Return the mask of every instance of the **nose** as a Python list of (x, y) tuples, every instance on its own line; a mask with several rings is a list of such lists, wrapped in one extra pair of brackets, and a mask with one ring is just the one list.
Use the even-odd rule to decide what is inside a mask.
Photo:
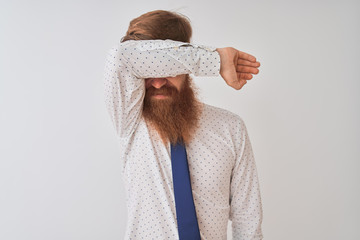
[(155, 78), (151, 79), (148, 80), (150, 80), (150, 84), (154, 87), (158, 89), (165, 85), (167, 82), (168, 81), (164, 78)]

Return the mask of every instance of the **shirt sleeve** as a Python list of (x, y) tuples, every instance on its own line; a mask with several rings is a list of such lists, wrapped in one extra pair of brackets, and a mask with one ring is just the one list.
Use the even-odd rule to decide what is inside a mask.
[(143, 101), (145, 94), (145, 83), (144, 78), (159, 77), (173, 77), (183, 74), (193, 74), (196, 76), (218, 76), (220, 69), (220, 57), (215, 47), (187, 43), (166, 39), (168, 40), (131, 40), (120, 43), (110, 49), (107, 55), (104, 74), (104, 80), (105, 102), (113, 124), (119, 138), (127, 137), (133, 133), (141, 118)]
[(231, 178), (230, 209), (230, 216), (229, 218), (232, 222), (232, 232), (234, 240), (259, 240), (263, 239), (261, 226), (262, 220), (262, 206), (257, 170), (249, 136), (244, 122), (241, 118), (240, 125), (240, 147), (236, 161), (233, 169)]

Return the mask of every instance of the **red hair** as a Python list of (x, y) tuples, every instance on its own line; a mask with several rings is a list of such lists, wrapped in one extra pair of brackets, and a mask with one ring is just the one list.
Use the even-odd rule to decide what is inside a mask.
[(148, 12), (132, 20), (131, 21), (125, 36), (121, 40), (122, 43), (128, 40), (149, 40), (162, 39), (160, 40), (170, 39), (176, 41), (186, 42), (190, 43), (190, 41), (192, 34), (192, 28), (189, 19), (185, 16), (175, 12), (162, 10), (157, 10)]

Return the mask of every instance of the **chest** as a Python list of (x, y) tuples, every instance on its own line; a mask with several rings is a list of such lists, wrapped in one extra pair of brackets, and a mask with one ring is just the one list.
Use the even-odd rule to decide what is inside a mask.
[[(218, 185), (226, 185), (229, 183), (232, 170), (236, 158), (236, 154), (234, 150), (234, 145), (230, 134), (226, 132), (226, 129), (212, 128), (206, 128), (200, 127), (196, 132), (192, 141), (186, 147), (189, 170), (192, 182), (194, 188), (214, 187)], [(171, 160), (170, 145), (166, 146), (162, 143), (158, 134), (147, 127), (145, 123), (141, 123), (138, 128), (132, 139), (127, 144), (123, 146), (125, 150), (124, 154), (125, 168), (132, 179), (143, 179), (147, 176), (151, 178), (158, 174), (169, 183), (171, 182), (172, 171)]]

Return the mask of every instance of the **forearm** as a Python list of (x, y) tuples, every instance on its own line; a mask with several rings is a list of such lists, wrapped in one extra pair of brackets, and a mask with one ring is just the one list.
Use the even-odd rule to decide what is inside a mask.
[(121, 44), (120, 49), (123, 63), (131, 67), (135, 76), (140, 78), (163, 77), (172, 77), (183, 74), (193, 74), (196, 76), (218, 76), (220, 68), (220, 56), (216, 49), (217, 48), (203, 46), (203, 45), (192, 44), (166, 39), (168, 40), (150, 40), (128, 41)]

